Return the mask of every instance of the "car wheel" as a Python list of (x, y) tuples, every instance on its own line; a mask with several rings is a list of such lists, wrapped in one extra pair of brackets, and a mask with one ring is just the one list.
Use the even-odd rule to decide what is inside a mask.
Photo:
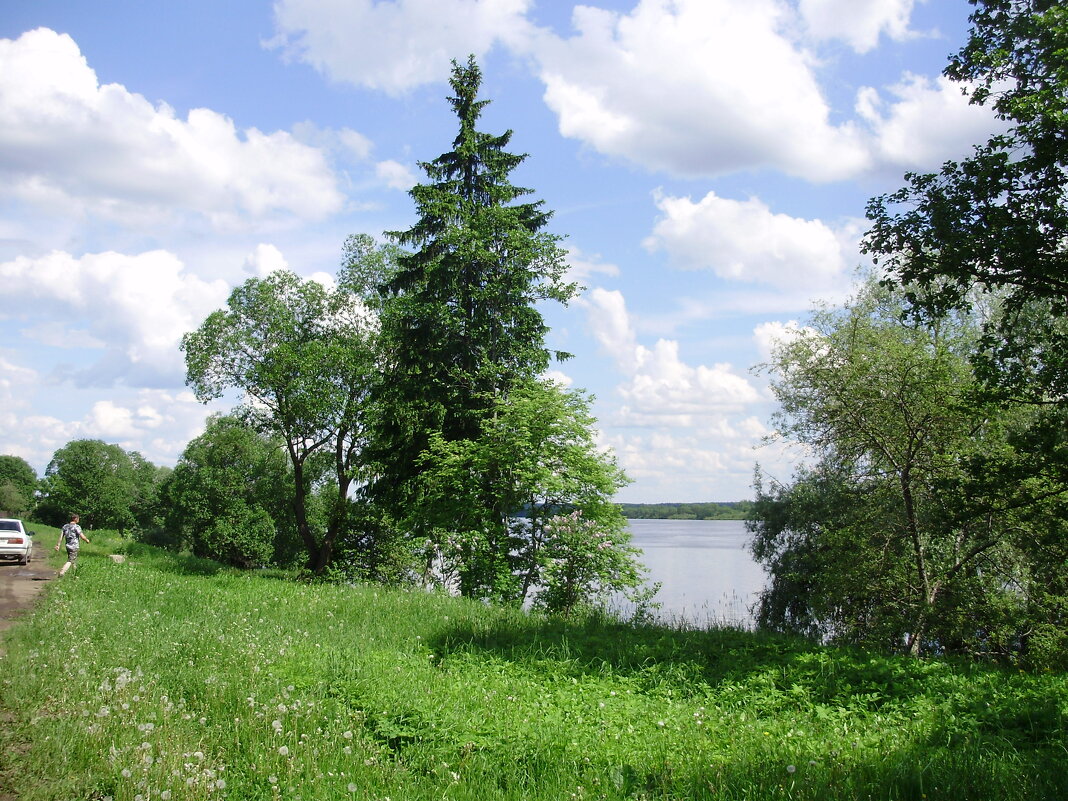
[(30, 562), (30, 557), (29, 553), (25, 553), (19, 560), (19, 565), (26, 565)]

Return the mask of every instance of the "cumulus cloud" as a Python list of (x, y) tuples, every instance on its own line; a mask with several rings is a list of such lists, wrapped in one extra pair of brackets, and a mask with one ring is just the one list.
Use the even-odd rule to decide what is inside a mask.
[(756, 197), (741, 201), (721, 197), (710, 192), (698, 202), (686, 197), (658, 196), (656, 201), (661, 214), (645, 244), (648, 249), (666, 251), (673, 265), (682, 269), (708, 269), (723, 278), (741, 282), (759, 283), (781, 288), (819, 291), (845, 282), (847, 272), (856, 265), (858, 257), (857, 230), (853, 225), (835, 229), (818, 219), (804, 219), (774, 212)]
[[(142, 389), (118, 393), (110, 399), (90, 402), (80, 413), (76, 405), (87, 395), (74, 391), (75, 406), (67, 408), (68, 417), (64, 420), (48, 414), (28, 414), (13, 408), (0, 412), (0, 452), (19, 455), (41, 472), (56, 451), (74, 439), (93, 438), (117, 444), (128, 450), (137, 450), (150, 461), (159, 465), (173, 465), (188, 442), (203, 432), (207, 415), (224, 410), (221, 404), (203, 405), (187, 390), (173, 391)], [(40, 376), (21, 368), (19, 393), (23, 397), (41, 397), (52, 389), (41, 383)], [(20, 368), (0, 360), (0, 367), (6, 374), (12, 368), (19, 374)]]
[(243, 271), (253, 277), (262, 278), (278, 270), (285, 270), (289, 268), (288, 263), (279, 249), (271, 244), (259, 243), (253, 251), (246, 256), (243, 265)]
[(814, 333), (814, 329), (800, 326), (796, 320), (790, 320), (784, 323), (780, 321), (771, 321), (763, 323), (754, 328), (753, 337), (759, 353), (763, 360), (769, 359), (776, 347), (789, 342), (803, 332)]
[(158, 219), (159, 211), (200, 214), (221, 226), (247, 215), (258, 217), (280, 213), (318, 219), (340, 209), (344, 200), (323, 152), (299, 142), (288, 132), (264, 133), (254, 128), (238, 131), (231, 119), (207, 108), (192, 109), (183, 121), (167, 104), (155, 104), (117, 84), (101, 85), (71, 36), (42, 28), (25, 33), (16, 40), (0, 39), (0, 177), (6, 186), (0, 194), (27, 203), (119, 218), (128, 223), (143, 218)]
[(799, 11), (811, 35), (818, 39), (840, 39), (846, 41), (857, 53), (865, 53), (877, 46), (880, 35), (884, 33), (892, 39), (900, 41), (915, 35), (908, 27), (915, 0), (816, 0), (800, 0), (798, 5)]
[(795, 21), (790, 8), (777, 0), (642, 0), (627, 14), (578, 5), (573, 12), (574, 36), (564, 39), (543, 31), (530, 41), (546, 88), (545, 101), (558, 116), (560, 133), (587, 143), (599, 152), (679, 175), (711, 175), (770, 166), (810, 180), (832, 180), (854, 175), (868, 166), (869, 158), (861, 132), (850, 123), (831, 123), (830, 109), (813, 71), (813, 59), (786, 34)]
[(415, 175), (409, 167), (393, 160), (387, 160), (378, 163), (375, 168), (377, 178), (389, 188), (405, 191), (410, 189), (418, 182)]
[(512, 41), (524, 36), (529, 25), (524, 17), (532, 0), (309, 0), (277, 0), (274, 6), (276, 36), (266, 45), (281, 49), (287, 58), (306, 62), (333, 80), (381, 90), (395, 96), (423, 83), (447, 79), (451, 60), (469, 53), (481, 57), (500, 41)]
[(880, 163), (908, 169), (935, 169), (943, 160), (967, 156), (971, 144), (984, 142), (992, 133), (1006, 129), (1006, 123), (997, 120), (989, 108), (969, 104), (968, 96), (963, 93), (961, 85), (941, 76), (933, 80), (924, 76), (906, 74), (901, 82), (888, 88), (893, 101), (888, 103), (876, 89), (866, 86), (857, 93), (856, 113), (870, 125), (874, 135), (873, 150)]
[(94, 344), (104, 343), (105, 356), (95, 367), (71, 376), (81, 383), (106, 384), (118, 381), (181, 384), (184, 370), (178, 344), (183, 334), (196, 328), (207, 314), (224, 304), (229, 288), (223, 280), (206, 281), (189, 273), (178, 258), (167, 251), (153, 251), (130, 256), (112, 252), (87, 254), (79, 258), (57, 250), (40, 258), (21, 257), (0, 264), (0, 275), (9, 309), (17, 310), (17, 315), (37, 323), (73, 318), (84, 322)]
[(759, 394), (744, 376), (740, 375), (727, 363), (691, 366), (681, 359), (677, 340), (659, 339), (651, 349), (638, 342), (621, 293), (598, 288), (590, 292), (583, 300), (594, 336), (605, 351), (609, 353), (627, 380), (617, 389), (624, 403), (613, 422), (618, 425), (688, 427), (701, 424), (710, 415), (731, 411), (736, 412), (761, 399)]

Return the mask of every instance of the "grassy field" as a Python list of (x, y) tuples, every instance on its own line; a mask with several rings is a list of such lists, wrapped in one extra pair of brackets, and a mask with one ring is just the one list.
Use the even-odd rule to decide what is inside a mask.
[[(545, 619), (438, 595), (376, 588), (306, 585), (269, 574), (242, 573), (96, 534), (83, 551), (77, 572), (51, 584), (34, 614), (6, 634), (7, 657), (0, 662), (0, 766), (6, 788), (23, 799), (142, 801), (193, 799), (471, 799), (999, 799), (1068, 798), (1068, 686), (1063, 675), (1034, 675), (957, 662), (892, 658), (728, 630), (699, 631)], [(103, 557), (111, 549), (128, 553), (124, 565)]]

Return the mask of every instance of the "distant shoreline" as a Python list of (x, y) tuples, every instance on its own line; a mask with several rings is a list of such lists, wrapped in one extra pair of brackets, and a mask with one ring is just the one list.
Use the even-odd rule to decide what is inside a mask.
[(629, 519), (707, 520), (744, 520), (752, 506), (753, 501), (737, 501), (732, 502), (666, 503), (644, 504), (622, 503), (618, 504), (624, 516)]

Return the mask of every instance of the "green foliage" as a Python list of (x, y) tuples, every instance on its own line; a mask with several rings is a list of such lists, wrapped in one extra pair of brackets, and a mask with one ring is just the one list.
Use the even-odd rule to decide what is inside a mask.
[[(477, 99), (482, 75), (472, 59), (465, 65), (453, 64), (451, 105), (460, 126), (451, 151), (421, 165), (430, 180), (411, 189), (419, 219), (411, 229), (390, 234), (397, 243), (414, 249), (399, 257), (397, 273), (383, 286), (386, 296), (382, 319), (385, 361), (383, 380), (375, 387), (378, 412), (374, 457), (379, 469), (371, 489), (399, 520), (417, 500), (419, 475), (429, 464), (422, 456), (435, 440), (446, 445), (477, 440), (489, 410), (517, 384), (543, 373), (551, 356), (545, 345), (546, 326), (536, 303), (548, 299), (565, 302), (574, 294), (575, 286), (563, 282), (565, 265), (558, 237), (542, 230), (551, 216), (539, 202), (519, 202), (530, 190), (511, 185), (509, 175), (526, 157), (506, 152), (512, 132), (491, 136), (475, 128), (487, 101)], [(499, 513), (501, 489), (489, 483), (478, 493), (465, 493), (477, 516), (488, 519)], [(489, 552), (504, 542), (488, 543)]]
[(25, 517), (36, 506), (36, 493), (38, 486), (38, 478), (32, 467), (21, 457), (9, 455), (0, 455), (0, 516), (15, 517)]
[(215, 559), (229, 565), (250, 567), (285, 561), (292, 549), (291, 518), (284, 499), (292, 495), (283, 448), (280, 442), (270, 440), (232, 416), (210, 417), (205, 432), (187, 445), (163, 492), (166, 508), (165, 529), (178, 535), (178, 544), (187, 545), (196, 556)]
[[(294, 476), (289, 489), (296, 529), (304, 546), (309, 568), (320, 574), (329, 563), (346, 516), (350, 486), (361, 477), (361, 454), (367, 434), (367, 397), (375, 372), (377, 324), (368, 304), (372, 288), (366, 282), (382, 280), (393, 251), (377, 249), (369, 238), (357, 237), (348, 239), (338, 288), (334, 291), (311, 279), (305, 281), (290, 271), (277, 271), (264, 278), (250, 279), (232, 292), (225, 310), (213, 312), (196, 331), (183, 337), (189, 383), (202, 402), (218, 397), (228, 389), (240, 389), (244, 398), (236, 413), (259, 431), (282, 440)], [(325, 528), (315, 531), (308, 513), (314, 483), (322, 479), (327, 472), (335, 492), (327, 507)]]
[(120, 446), (97, 440), (80, 439), (72, 441), (55, 452), (47, 468), (41, 485), (44, 496), (36, 516), (44, 522), (53, 525), (63, 525), (73, 513), (81, 514), (83, 526), (91, 528), (114, 528), (122, 531), (151, 525), (155, 519), (160, 471), (137, 452), (126, 452)]
[(1030, 674), (962, 660), (912, 660), (727, 629), (700, 631), (628, 625), (602, 617), (549, 617), (428, 593), (283, 581), (275, 574), (251, 574), (125, 541), (126, 564), (116, 565), (97, 552), (118, 542), (95, 536), (71, 581), (51, 586), (48, 600), (4, 636), (6, 670), (19, 681), (0, 682), (0, 776), (9, 776), (21, 801), (76, 798), (265, 799), (300, 795), (303, 799), (545, 801), (564, 798), (737, 800), (970, 799), (974, 801), (1040, 801), (1068, 794), (1062, 749), (1068, 730), (1068, 685), (1060, 673)]
[(1051, 454), (1042, 460), (1018, 445), (1040, 431), (1036, 412), (999, 406), (977, 394), (966, 356), (975, 340), (974, 327), (964, 318), (942, 318), (932, 324), (910, 323), (902, 316), (902, 297), (871, 283), (845, 308), (817, 313), (806, 330), (778, 348), (771, 363), (772, 387), (782, 407), (775, 418), (781, 437), (810, 448), (816, 462), (800, 471), (789, 486), (757, 479), (758, 496), (750, 519), (754, 556), (768, 569), (771, 581), (762, 598), (759, 618), (769, 628), (911, 652), (948, 651), (1027, 660), (1026, 633), (1034, 623), (1049, 619), (1043, 595), (1062, 592), (1050, 568), (1064, 558), (1061, 548), (1049, 549), (1061, 530), (1053, 511), (1066, 489), (1060, 432), (1050, 442)]
[[(553, 383), (533, 380), (515, 386), (507, 398), (496, 398), (476, 439), (449, 441), (436, 431), (424, 458), (418, 505), (413, 506), (409, 520), (431, 526), (432, 561), (448, 586), (456, 586), (465, 596), (522, 602), (534, 588), (570, 582), (571, 589), (542, 594), (542, 605), (564, 611), (620, 589), (635, 588), (642, 582), (623, 517), (610, 498), (627, 480), (612, 458), (599, 450), (593, 439), (589, 400), (582, 392), (566, 391)], [(566, 578), (558, 569), (562, 559), (568, 570), (582, 571), (583, 579)], [(581, 514), (581, 522), (565, 523), (561, 513)], [(492, 488), (493, 506), (486, 506), (487, 487)]]
[(1063, 134), (1068, 118), (1068, 7), (1048, 0), (976, 0), (969, 42), (950, 62), (944, 73), (971, 92), (973, 103), (990, 105), (1009, 129), (975, 148), (973, 156), (960, 162), (947, 162), (938, 174), (906, 174), (907, 185), (899, 191), (872, 199), (867, 212), (873, 224), (865, 247), (899, 284), (923, 287), (923, 307), (936, 312), (969, 306), (975, 289), (1002, 291), (1002, 307), (987, 321), (977, 362), (984, 382), (1009, 396), (1041, 401), (1068, 399), (1068, 331), (1063, 320), (1068, 307), (1068, 255), (1063, 234), (1068, 226), (1068, 143)]
[(745, 520), (752, 505), (751, 501), (712, 503), (661, 503), (643, 504), (625, 503), (619, 504), (622, 514), (629, 519), (716, 520)]
[(642, 570), (637, 558), (638, 551), (624, 546), (629, 538), (624, 528), (608, 528), (593, 520), (584, 519), (579, 509), (567, 515), (558, 515), (548, 519), (543, 527), (544, 539), (538, 556), (541, 566), (534, 601), (534, 607), (568, 615), (583, 607), (610, 600), (613, 595), (635, 590), (642, 582)]

